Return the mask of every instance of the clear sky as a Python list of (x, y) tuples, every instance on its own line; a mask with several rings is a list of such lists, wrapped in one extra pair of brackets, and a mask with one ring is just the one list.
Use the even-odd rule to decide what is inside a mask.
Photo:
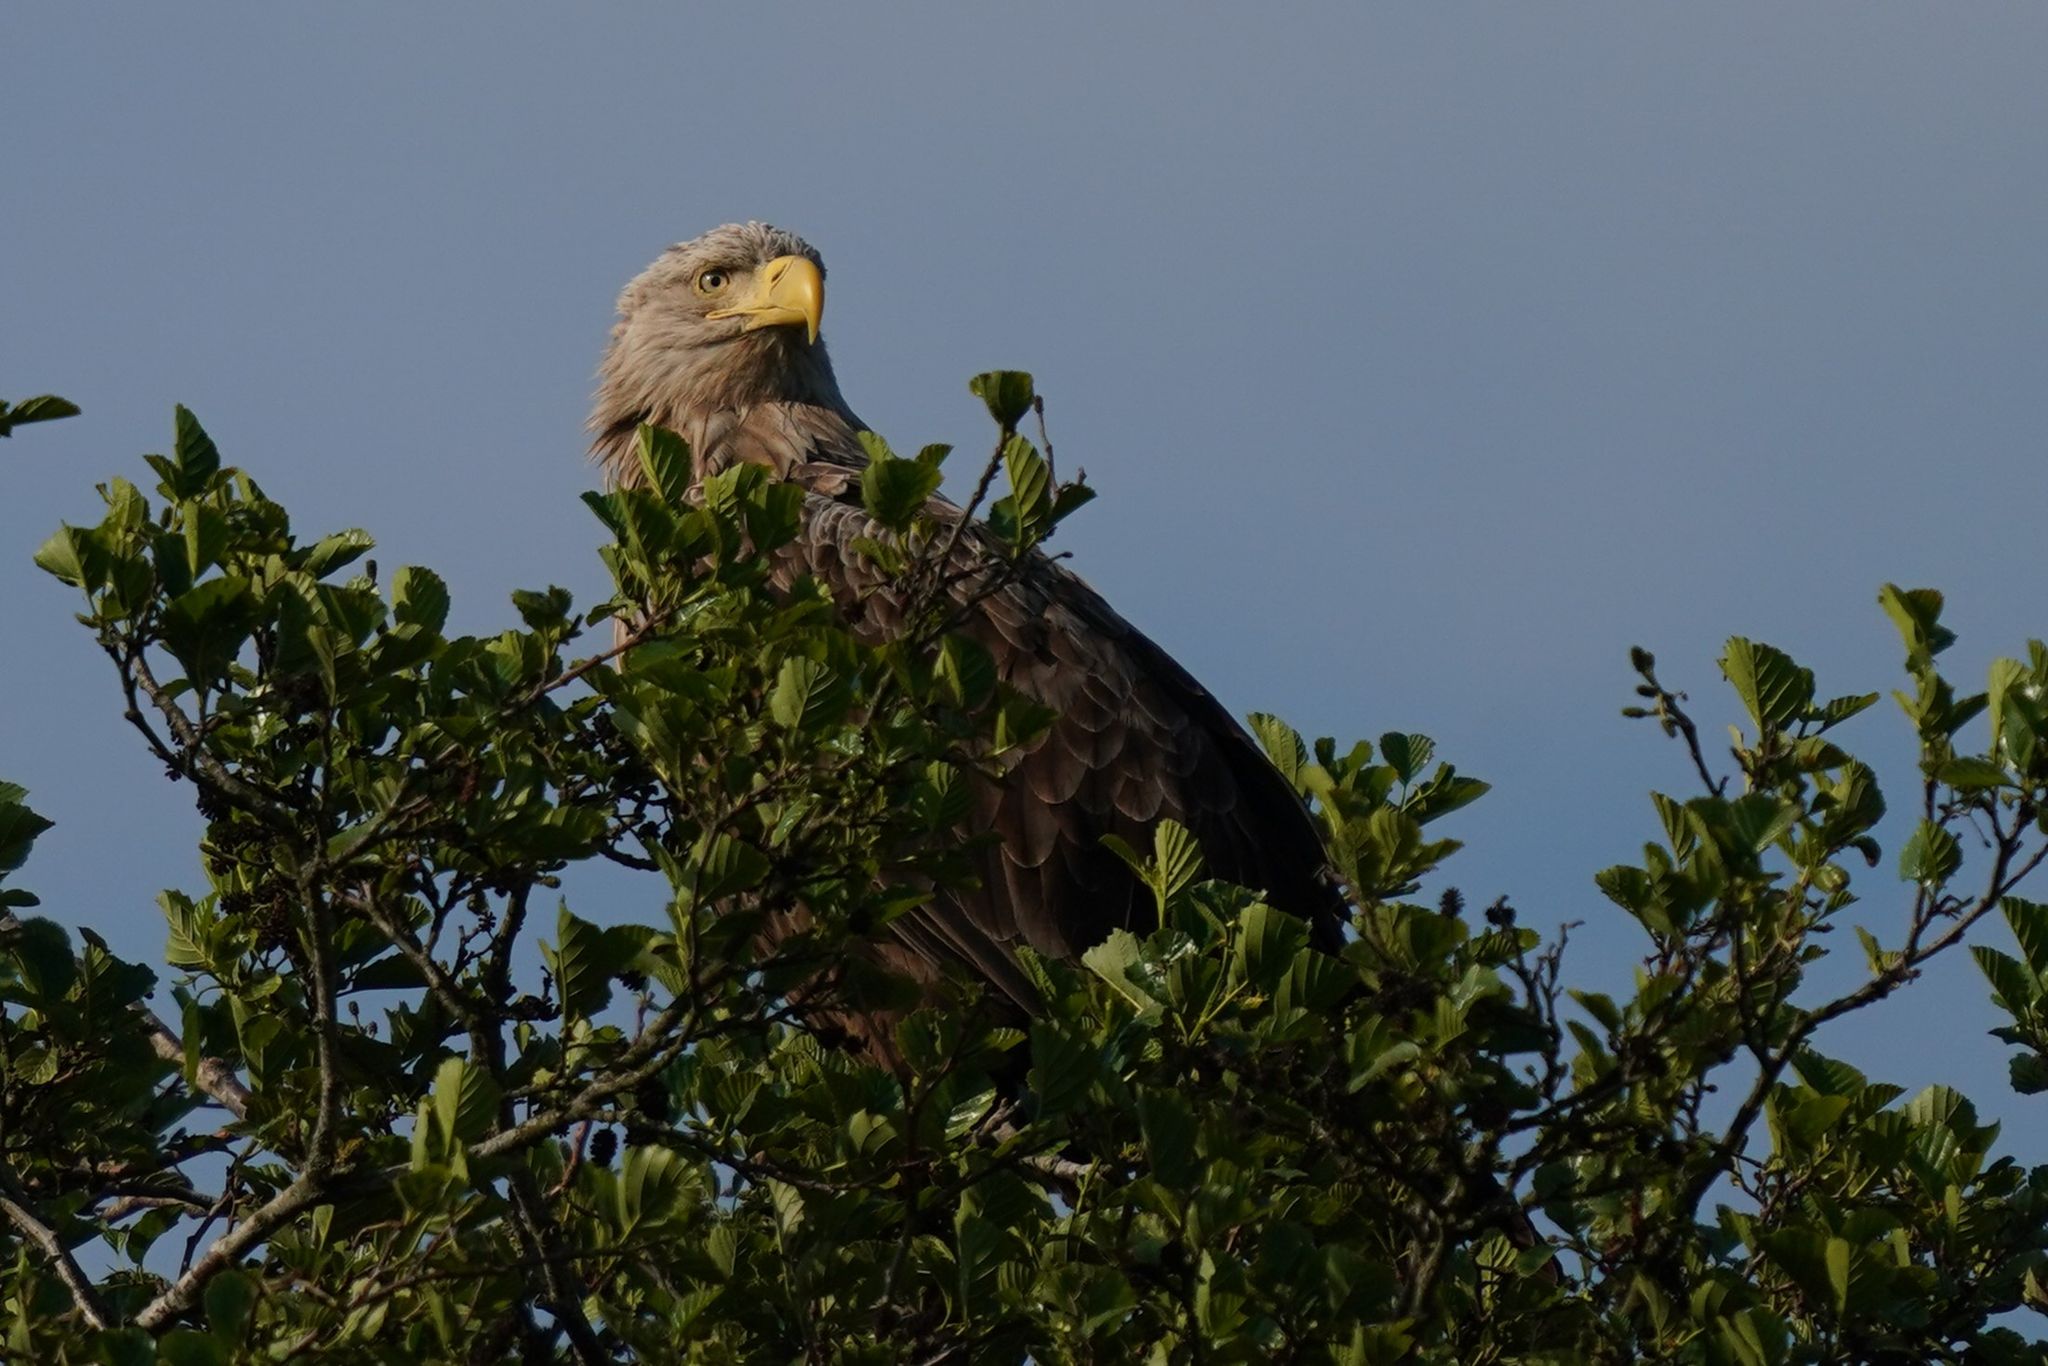
[[(1646, 790), (1688, 791), (1681, 754), (1617, 713), (1629, 700), (1628, 645), (1651, 646), (1715, 732), (1733, 713), (1712, 661), (1736, 631), (1794, 650), (1833, 692), (1893, 687), (1898, 652), (1873, 597), (1886, 579), (1947, 590), (1962, 677), (2048, 630), (2042, 526), (2048, 420), (2048, 9), (2032, 4), (774, 6), (188, 6), (12, 0), (0, 41), (0, 396), (63, 392), (87, 414), (0, 444), (0, 770), (57, 821), (25, 877), (54, 913), (155, 962), (158, 887), (201, 885), (189, 789), (170, 787), (120, 724), (112, 673), (28, 555), (59, 520), (96, 517), (92, 484), (169, 445), (171, 404), (183, 400), (308, 530), (366, 526), (385, 566), (422, 561), (447, 574), (465, 630), (509, 623), (508, 590), (561, 582), (588, 601), (601, 582), (580, 427), (617, 288), (668, 243), (730, 219), (762, 217), (806, 234), (832, 266), (826, 333), (854, 407), (900, 444), (984, 439), (966, 376), (999, 365), (1038, 373), (1063, 468), (1081, 465), (1106, 496), (1062, 533), (1077, 567), (1238, 710), (1275, 710), (1314, 734), (1420, 730), (1497, 791), (1453, 823), (1472, 846), (1453, 869), (1475, 903), (1509, 892), (1530, 924), (1575, 920), (1580, 980), (1622, 982), (1640, 940), (1590, 880), (1655, 832)], [(2037, 1104), (2010, 1096), (1983, 985), (1960, 959), (1903, 1000), (1823, 1036), (1822, 1047), (1907, 1086), (1948, 1079), (1983, 1099), (2027, 1157), (2048, 1160)], [(1845, 736), (1885, 762), (1903, 806), (1913, 750), (1888, 703)], [(1895, 941), (1905, 900), (1886, 870), (1866, 877), (1865, 923)], [(653, 914), (629, 890), (591, 915)]]

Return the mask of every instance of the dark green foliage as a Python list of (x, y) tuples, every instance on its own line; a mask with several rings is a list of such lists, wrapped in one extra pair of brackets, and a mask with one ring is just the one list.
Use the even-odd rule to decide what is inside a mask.
[[(1251, 892), (1205, 879), (1196, 842), (1171, 822), (1120, 854), (1155, 895), (1159, 929), (1114, 934), (1073, 964), (1025, 959), (1045, 1010), (1025, 1027), (958, 997), (920, 1004), (859, 952), (903, 910), (954, 878), (973, 771), (1044, 723), (925, 599), (890, 641), (852, 639), (819, 588), (772, 586), (774, 552), (800, 531), (801, 496), (750, 467), (724, 472), (686, 500), (688, 453), (670, 433), (642, 434), (648, 487), (593, 496), (617, 593), (583, 612), (559, 588), (513, 595), (519, 625), (490, 636), (448, 636), (449, 592), (430, 569), (354, 573), (370, 542), (357, 531), (308, 540), (183, 410), (153, 498), (116, 479), (98, 525), (60, 530), (37, 561), (78, 590), (147, 746), (197, 796), (209, 885), (165, 894), (167, 978), (145, 1014), (156, 976), (44, 918), (0, 923), (0, 1326), (8, 1358), (34, 1362), (473, 1361), (1606, 1362), (2037, 1361), (2048, 1173), (2015, 1166), (1966, 1099), (1940, 1086), (1911, 1098), (1824, 1055), (1828, 1027), (1900, 989), (1994, 910), (2010, 923), (2020, 955), (1971, 946), (2005, 1011), (2019, 1090), (2048, 1090), (2048, 910), (2014, 894), (2046, 851), (2048, 649), (1994, 665), (1986, 693), (1962, 696), (1943, 674), (1939, 595), (1886, 589), (1912, 682), (1898, 697), (1922, 747), (1911, 834), (1891, 862), (1873, 841), (1886, 800), (1838, 735), (1875, 694), (1820, 700), (1812, 673), (1769, 645), (1732, 639), (1722, 667), (1751, 721), (1719, 777), (1681, 701), (1638, 650), (1640, 715), (1686, 745), (1700, 790), (1652, 799), (1652, 842), (1594, 882), (1640, 930), (1645, 956), (1625, 998), (1567, 988), (1562, 948), (1501, 902), (1475, 916), (1442, 880), (1456, 843), (1437, 824), (1487, 790), (1401, 731), (1344, 749), (1255, 715), (1254, 735), (1316, 810), (1356, 911), (1354, 939), (1334, 958)], [(1016, 426), (1037, 404), (1028, 375), (976, 380), (1001, 428), (982, 488), (1003, 475), (992, 574), (1036, 546), (1084, 496)], [(861, 498), (886, 531), (869, 552), (912, 584), (928, 578), (941, 447), (904, 460), (877, 440)], [(834, 1002), (901, 1005), (899, 1075), (862, 1060), (816, 1014)], [(1868, 978), (1843, 997), (1820, 997), (1806, 974), (1869, 897)], [(11, 879), (46, 823), (0, 784), (0, 908), (36, 905)], [(648, 894), (610, 906), (564, 896), (563, 873), (596, 860), (640, 870)]]
[(81, 410), (69, 401), (54, 395), (43, 395), (11, 404), (0, 401), (0, 437), (10, 437), (15, 426), (79, 415)]

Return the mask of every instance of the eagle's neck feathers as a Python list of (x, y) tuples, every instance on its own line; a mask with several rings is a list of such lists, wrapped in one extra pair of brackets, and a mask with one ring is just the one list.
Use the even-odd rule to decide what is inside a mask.
[(706, 346), (692, 346), (685, 338), (620, 323), (605, 354), (591, 419), (592, 454), (613, 486), (637, 485), (642, 477), (634, 445), (638, 428), (646, 423), (677, 431), (691, 446), (699, 477), (740, 461), (761, 462), (786, 478), (796, 465), (815, 461), (856, 466), (866, 463), (857, 435), (865, 426), (842, 399), (823, 343), (808, 344), (785, 329), (766, 329)]

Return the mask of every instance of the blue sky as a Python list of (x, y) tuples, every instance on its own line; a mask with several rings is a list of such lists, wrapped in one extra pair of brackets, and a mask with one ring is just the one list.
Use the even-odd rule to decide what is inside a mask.
[[(661, 6), (165, 6), (10, 4), (0, 96), (0, 395), (64, 392), (87, 413), (0, 447), (0, 769), (57, 821), (26, 876), (54, 913), (153, 961), (163, 941), (155, 890), (198, 885), (196, 816), (123, 730), (111, 672), (28, 555), (59, 520), (94, 517), (93, 484), (168, 444), (171, 404), (184, 401), (308, 530), (366, 526), (384, 564), (431, 563), (448, 576), (464, 629), (507, 623), (512, 587), (600, 585), (580, 426), (617, 289), (666, 244), (730, 219), (764, 217), (809, 236), (832, 266), (826, 333), (852, 404), (900, 445), (984, 437), (966, 376), (999, 365), (1038, 373), (1063, 467), (1084, 466), (1105, 497), (1062, 533), (1077, 567), (1238, 710), (1275, 710), (1314, 734), (1420, 730), (1497, 791), (1458, 819), (1456, 879), (1478, 903), (1506, 891), (1537, 926), (1573, 919), (1580, 980), (1622, 982), (1639, 941), (1590, 880), (1655, 832), (1646, 790), (1689, 791), (1680, 752), (1617, 715), (1629, 698), (1628, 645), (1650, 646), (1714, 732), (1734, 715), (1712, 661), (1737, 631), (1792, 649), (1833, 693), (1894, 686), (1895, 640), (1873, 599), (1886, 580), (1947, 590), (1961, 678), (2048, 630), (2040, 531), (2048, 380), (2048, 11), (2034, 5), (1300, 6), (790, 6), (762, 16)], [(1951, 1080), (1980, 1097), (2036, 1161), (1974, 968), (1957, 959), (1898, 1004), (1854, 1017), (1822, 1046), (1902, 1085)], [(1884, 764), (1902, 806), (1913, 750), (1888, 704), (1845, 736)], [(1894, 940), (1906, 899), (1884, 871), (1868, 876), (1863, 921)], [(651, 914), (637, 888), (604, 886), (589, 914)]]

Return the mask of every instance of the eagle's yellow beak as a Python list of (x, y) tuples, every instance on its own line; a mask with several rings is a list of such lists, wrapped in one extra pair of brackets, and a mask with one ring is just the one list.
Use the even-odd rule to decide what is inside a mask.
[(708, 318), (746, 317), (745, 331), (770, 326), (803, 324), (809, 343), (815, 343), (819, 334), (824, 297), (824, 284), (821, 270), (805, 256), (787, 255), (773, 259), (756, 271), (748, 295), (732, 306), (709, 313)]

